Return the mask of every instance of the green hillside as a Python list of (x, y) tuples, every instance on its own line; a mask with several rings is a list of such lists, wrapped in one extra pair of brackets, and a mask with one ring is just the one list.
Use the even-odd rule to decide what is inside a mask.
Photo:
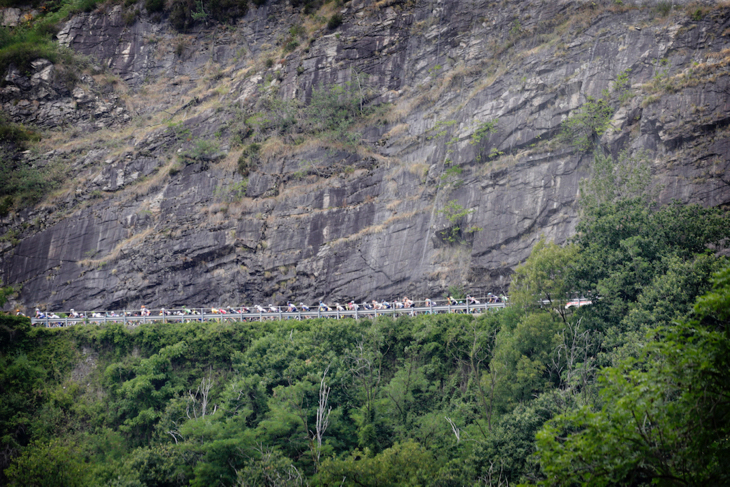
[[(721, 484), (729, 481), (723, 461), (729, 454), (730, 341), (728, 337), (730, 267), (711, 250), (728, 237), (728, 220), (717, 210), (675, 205), (657, 209), (638, 199), (600, 205), (588, 211), (573, 242), (563, 247), (541, 241), (527, 262), (516, 271), (509, 308), (479, 316), (445, 315), (359, 320), (322, 320), (240, 323), (147, 324), (138, 328), (79, 326), (69, 329), (32, 329), (25, 318), (2, 317), (0, 382), (3, 483), (11, 485), (107, 485), (112, 486), (225, 485), (383, 485), (632, 484)], [(565, 310), (566, 296), (590, 296), (592, 306)]]

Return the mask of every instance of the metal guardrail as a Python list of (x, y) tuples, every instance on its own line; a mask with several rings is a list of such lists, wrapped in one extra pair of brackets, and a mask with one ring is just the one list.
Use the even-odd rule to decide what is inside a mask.
[(475, 304), (444, 305), (425, 307), (397, 308), (373, 310), (359, 309), (354, 310), (308, 311), (298, 311), (294, 312), (278, 311), (239, 313), (228, 313), (168, 314), (153, 316), (110, 316), (75, 318), (71, 317), (61, 318), (31, 318), (32, 325), (42, 325), (48, 327), (65, 327), (80, 324), (97, 324), (116, 323), (131, 326), (152, 322), (171, 323), (226, 321), (231, 322), (277, 320), (297, 320), (319, 318), (342, 318), (369, 319), (381, 316), (413, 316), (425, 314), (454, 313), (480, 313), (489, 309), (505, 308), (505, 303), (481, 303)]

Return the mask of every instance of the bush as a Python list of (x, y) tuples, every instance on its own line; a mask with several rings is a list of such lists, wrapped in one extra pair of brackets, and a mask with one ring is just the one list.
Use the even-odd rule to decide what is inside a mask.
[(62, 178), (63, 171), (58, 164), (50, 164), (42, 168), (34, 167), (24, 161), (16, 163), (0, 158), (0, 197), (12, 197), (13, 201), (21, 206), (37, 202), (52, 190), (57, 187)]
[(31, 62), (37, 59), (42, 58), (48, 59), (54, 63), (57, 58), (57, 51), (56, 46), (51, 43), (49, 39), (44, 38), (40, 38), (36, 40), (23, 40), (19, 42), (15, 42), (5, 47), (0, 48), (0, 72), (5, 73), (12, 63), (22, 72), (28, 72), (31, 68)]
[(178, 165), (177, 164), (170, 167), (169, 172), (169, 176), (173, 177), (182, 171), (182, 168)]
[[(0, 313), (0, 350), (6, 353), (24, 339), (31, 329), (31, 323), (29, 318), (25, 317), (4, 315)], [(12, 288), (4, 288), (0, 287), (0, 291), (8, 289), (12, 290)]]
[(35, 132), (23, 126), (7, 121), (0, 113), (0, 143), (16, 145), (20, 148), (25, 148), (25, 142), (32, 141), (36, 141), (40, 140), (40, 136)]
[(251, 169), (258, 163), (259, 159), (260, 144), (254, 143), (246, 147), (239, 158), (237, 167), (238, 171), (243, 177), (247, 177)]
[(145, 7), (148, 12), (151, 13), (159, 12), (163, 10), (165, 4), (164, 0), (145, 0)]
[(608, 128), (613, 109), (605, 99), (596, 99), (588, 97), (587, 101), (578, 111), (578, 112), (563, 122), (560, 135), (560, 139), (583, 151), (591, 151), (596, 145), (598, 141)]
[(191, 2), (184, 0), (177, 0), (171, 5), (169, 19), (171, 25), (178, 31), (184, 31), (193, 24), (193, 21), (191, 11)]
[(236, 202), (240, 201), (246, 194), (249, 180), (246, 178), (239, 182), (232, 185), (229, 189), (228, 193), (225, 197), (226, 202)]
[(659, 15), (663, 17), (666, 17), (671, 12), (672, 6), (672, 2), (666, 1), (661, 1), (656, 5), (656, 10)]
[(184, 53), (188, 43), (183, 40), (179, 40), (175, 46), (175, 54), (177, 57), (181, 57)]
[[(169, 20), (172, 26), (179, 31), (185, 31), (194, 24), (197, 20), (204, 20), (209, 17), (222, 22), (227, 22), (233, 20), (246, 14), (248, 10), (248, 0), (210, 0), (203, 5), (201, 1), (187, 0), (173, 0), (170, 10)], [(151, 1), (163, 1), (161, 0), (148, 0)]]
[(289, 29), (290, 36), (293, 38), (304, 38), (306, 35), (306, 30), (302, 25), (298, 24), (296, 24)]
[(80, 0), (77, 4), (76, 6), (78, 10), (84, 12), (88, 13), (93, 11), (96, 7), (98, 0)]
[(12, 208), (13, 202), (13, 198), (10, 196), (5, 196), (0, 202), (0, 218), (8, 215), (11, 208)]
[(123, 13), (123, 18), (125, 25), (130, 26), (134, 24), (136, 20), (139, 13), (139, 11), (135, 9), (131, 10), (130, 10)]
[(207, 4), (211, 16), (216, 20), (223, 22), (227, 22), (243, 16), (248, 12), (248, 0), (212, 0)]
[(339, 14), (334, 14), (329, 20), (327, 24), (328, 29), (333, 30), (339, 27), (343, 22), (342, 16)]
[(299, 45), (299, 44), (300, 43), (295, 40), (291, 40), (285, 45), (284, 50), (286, 52), (291, 52), (295, 50)]
[(209, 161), (215, 157), (219, 150), (219, 144), (216, 142), (202, 139), (197, 141), (192, 149), (181, 154), (181, 158), (189, 164), (194, 162)]
[(347, 143), (356, 143), (358, 136), (348, 131), (357, 118), (362, 115), (361, 106), (363, 100), (357, 82), (349, 82), (342, 86), (338, 85), (327, 89), (323, 88), (312, 91), (312, 98), (306, 112), (310, 125), (310, 131), (330, 134), (336, 140)]

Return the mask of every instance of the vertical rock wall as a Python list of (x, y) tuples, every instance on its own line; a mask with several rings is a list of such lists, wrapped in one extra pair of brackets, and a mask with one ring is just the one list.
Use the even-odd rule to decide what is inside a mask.
[[(200, 26), (183, 35), (143, 17), (132, 26), (123, 25), (120, 7), (73, 18), (60, 33), (59, 40), (77, 51), (94, 56), (131, 87), (124, 107), (133, 119), (113, 121), (113, 129), (55, 147), (49, 158), (65, 162), (77, 183), (39, 207), (8, 217), (3, 228), (23, 228), (16, 244), (4, 243), (1, 259), (3, 282), (23, 286), (18, 300), (27, 305), (84, 309), (160, 306), (355, 299), (435, 295), (450, 285), (461, 285), (476, 293), (505, 292), (513, 268), (526, 258), (540, 235), (564, 243), (576, 229), (578, 182), (588, 176), (592, 156), (558, 140), (561, 123), (592, 98), (608, 97), (614, 109), (609, 128), (598, 144), (616, 157), (623, 150), (648, 157), (661, 203), (675, 199), (711, 206), (728, 204), (730, 10), (710, 3), (697, 14), (681, 6), (664, 18), (654, 7), (600, 5), (590, 2), (499, 2), (453, 0), (425, 2), (348, 2), (341, 10), (345, 23), (333, 32), (322, 26), (291, 53), (281, 51), (290, 26), (312, 20), (284, 3), (253, 9), (234, 26)], [(387, 107), (355, 127), (362, 140), (358, 147), (307, 138), (265, 141), (259, 162), (248, 176), (245, 198), (231, 198), (232, 190), (244, 180), (235, 170), (240, 148), (234, 143), (240, 121), (261, 111), (260, 100), (275, 90), (278, 98), (308, 101), (313, 89), (354, 80), (355, 72), (367, 75), (368, 104)], [(220, 153), (187, 165), (175, 161), (198, 140), (215, 140)], [(453, 226), (443, 209), (452, 201), (468, 212), (458, 223), (463, 230), (455, 243), (444, 238)], [(619, 74), (628, 72), (629, 86), (621, 100), (614, 90)], [(494, 122), (494, 131), (475, 135), (486, 122)]]

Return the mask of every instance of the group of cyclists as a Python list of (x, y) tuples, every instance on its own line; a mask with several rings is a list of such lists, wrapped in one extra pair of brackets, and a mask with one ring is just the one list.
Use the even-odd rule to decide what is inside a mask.
[[(63, 326), (63, 322), (50, 320), (62, 320), (66, 318), (80, 319), (89, 318), (135, 318), (132, 322), (138, 322), (140, 318), (171, 317), (170, 321), (180, 321), (195, 320), (195, 316), (205, 315), (209, 319), (209, 315), (218, 315), (212, 319), (219, 320), (226, 315), (257, 315), (249, 319), (260, 319), (265, 315), (274, 319), (273, 314), (287, 313), (334, 312), (363, 312), (364, 316), (376, 315), (378, 311), (401, 310), (415, 316), (417, 307), (421, 308), (419, 312), (430, 313), (433, 307), (450, 305), (454, 306), (463, 304), (474, 305), (481, 304), (480, 300), (468, 295), (462, 300), (457, 299), (450, 295), (438, 305), (435, 300), (429, 299), (417, 303), (405, 296), (400, 299), (379, 301), (374, 299), (369, 302), (366, 300), (359, 304), (352, 300), (346, 303), (327, 304), (320, 300), (318, 305), (310, 306), (302, 302), (296, 303), (289, 301), (284, 307), (272, 304), (265, 306), (260, 305), (232, 307), (192, 308), (185, 306), (173, 310), (161, 308), (153, 314), (151, 310), (143, 305), (137, 310), (78, 313), (72, 308), (68, 314), (60, 314), (52, 312), (44, 312), (36, 307), (34, 319), (45, 320), (51, 326)], [(503, 303), (506, 298), (489, 293), (485, 299), (486, 303)], [(465, 312), (465, 310), (459, 309), (451, 312)]]

